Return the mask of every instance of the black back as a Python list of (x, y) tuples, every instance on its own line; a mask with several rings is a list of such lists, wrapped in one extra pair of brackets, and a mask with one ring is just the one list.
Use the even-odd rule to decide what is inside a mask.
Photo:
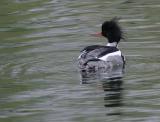
[(90, 45), (92, 46), (88, 46), (83, 49), (82, 52), (84, 51), (87, 57), (87, 55), (96, 55), (94, 56), (98, 58), (110, 53), (120, 50), (116, 47), (107, 46), (97, 45)]

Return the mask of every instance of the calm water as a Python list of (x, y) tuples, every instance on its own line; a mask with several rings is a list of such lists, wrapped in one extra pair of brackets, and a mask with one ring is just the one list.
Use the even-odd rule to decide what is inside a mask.
[[(0, 122), (99, 122), (160, 122), (160, 33), (160, 0), (154, 0), (83, 0), (79, 1), (67, 0), (0, 0)], [(120, 23), (125, 33), (126, 40), (121, 42), (119, 47), (125, 55), (127, 60), (126, 71), (124, 78), (116, 82), (102, 81), (97, 81), (90, 84), (80, 84), (79, 74), (76, 67), (76, 59), (81, 49), (87, 45), (96, 44), (106, 44), (106, 39), (92, 37), (88, 34), (95, 32), (100, 31), (100, 26), (103, 21), (111, 19), (116, 16), (121, 17)]]

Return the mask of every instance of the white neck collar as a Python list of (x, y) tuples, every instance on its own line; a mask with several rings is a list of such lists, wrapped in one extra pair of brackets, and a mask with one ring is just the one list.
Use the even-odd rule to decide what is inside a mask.
[(114, 43), (108, 43), (107, 46), (116, 47), (117, 47), (117, 42), (112, 42)]

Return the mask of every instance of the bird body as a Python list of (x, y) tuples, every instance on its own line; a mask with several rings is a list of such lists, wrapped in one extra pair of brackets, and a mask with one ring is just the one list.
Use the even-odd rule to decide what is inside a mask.
[(123, 71), (125, 64), (125, 59), (122, 53), (118, 48), (117, 46), (120, 41), (123, 37), (122, 38), (122, 33), (121, 29), (115, 20), (115, 19), (110, 20), (112, 21), (107, 21), (102, 24), (102, 32), (96, 35), (101, 35), (107, 38), (108, 40), (108, 41), (107, 45), (93, 45), (85, 47), (81, 52), (81, 53), (78, 58), (78, 66), (82, 75), (82, 76), (86, 77), (87, 74), (92, 73), (105, 73), (112, 74), (116, 72), (123, 72)]

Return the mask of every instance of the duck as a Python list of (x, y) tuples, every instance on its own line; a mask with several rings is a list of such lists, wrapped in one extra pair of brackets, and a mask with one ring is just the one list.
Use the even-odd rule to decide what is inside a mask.
[(99, 32), (91, 35), (93, 35), (99, 37), (103, 37), (107, 39), (108, 41), (106, 45), (91, 45), (84, 48), (80, 51), (80, 55), (78, 57), (78, 67), (81, 73), (94, 73), (98, 72), (103, 73), (119, 72), (123, 72), (125, 67), (125, 57), (122, 53), (120, 49), (118, 48), (118, 44), (119, 44), (121, 39), (124, 39), (122, 28), (121, 28), (117, 19), (118, 18), (116, 18), (111, 19), (111, 20), (103, 22), (101, 28), (101, 32)]

